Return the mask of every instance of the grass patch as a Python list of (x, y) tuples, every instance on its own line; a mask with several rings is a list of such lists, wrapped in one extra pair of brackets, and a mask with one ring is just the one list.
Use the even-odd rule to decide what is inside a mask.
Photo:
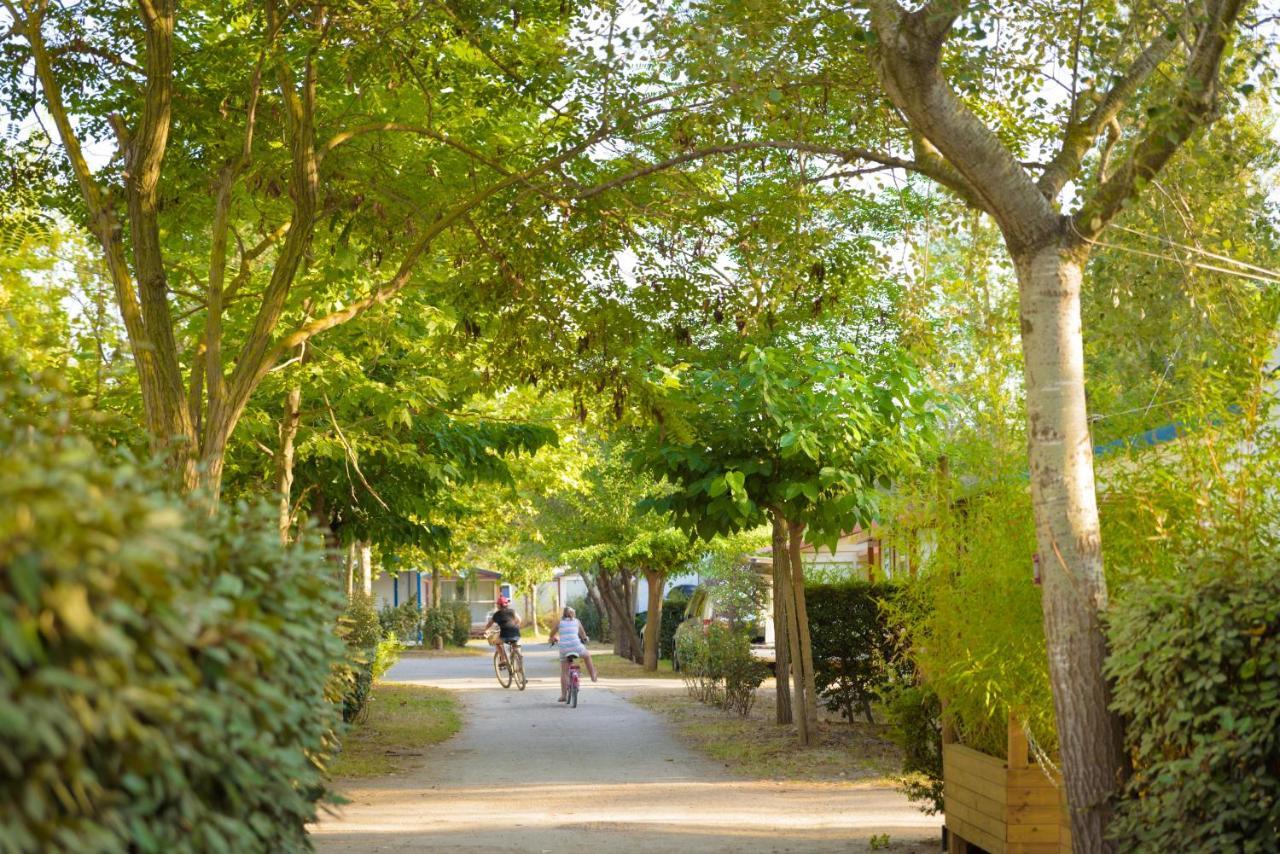
[(901, 760), (898, 748), (888, 740), (885, 726), (877, 724), (820, 722), (815, 745), (808, 748), (799, 748), (795, 726), (778, 726), (772, 722), (772, 708), (762, 711), (757, 707), (749, 717), (743, 718), (697, 702), (684, 694), (649, 693), (630, 697), (631, 702), (667, 717), (674, 725), (682, 740), (711, 759), (721, 762), (734, 773), (758, 779), (845, 782), (851, 781), (889, 783), (900, 767)]
[(408, 684), (380, 682), (374, 688), (365, 720), (354, 725), (345, 736), (342, 751), (330, 769), (334, 778), (364, 778), (382, 776), (402, 770), (414, 759), (421, 756), (427, 746), (443, 741), (459, 731), (461, 721), (457, 701), (450, 692), (438, 688)]
[(443, 658), (466, 657), (478, 657), (492, 654), (492, 647), (475, 643), (471, 643), (464, 647), (446, 646), (442, 649), (438, 650), (428, 647), (408, 647), (400, 653), (400, 658)]
[(610, 651), (593, 650), (591, 652), (593, 661), (601, 678), (661, 678), (680, 679), (680, 674), (672, 670), (672, 662), (665, 660), (659, 660), (657, 672), (645, 671), (641, 665), (615, 655)]

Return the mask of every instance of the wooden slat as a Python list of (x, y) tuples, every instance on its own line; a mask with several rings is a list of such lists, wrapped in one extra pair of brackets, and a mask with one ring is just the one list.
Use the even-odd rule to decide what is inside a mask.
[(993, 854), (1006, 854), (1006, 844), (1002, 838), (997, 837), (966, 821), (961, 818), (947, 816), (947, 826), (951, 835), (978, 846)]
[(1030, 824), (1008, 825), (1006, 833), (1006, 838), (1009, 842), (1058, 844), (1060, 835), (1060, 829), (1057, 823), (1034, 825)]
[(952, 787), (959, 787), (988, 799), (1003, 806), (1007, 803), (1007, 799), (1009, 792), (1007, 788), (997, 783), (970, 776), (958, 779), (954, 777), (944, 780), (944, 794), (948, 793)]
[(1006, 837), (1004, 821), (1000, 818), (984, 814), (979, 810), (954, 802), (947, 805), (947, 818), (956, 817), (971, 825), (979, 828), (993, 837), (1004, 840)]
[(1007, 846), (1006, 854), (1071, 854), (1069, 847), (1063, 847), (1058, 843), (1011, 843)]
[(1046, 788), (1058, 791), (1061, 781), (1056, 787), (1053, 780), (1036, 767), (1027, 769), (1016, 769), (1008, 770), (1007, 784), (1011, 787)]
[(1062, 806), (1062, 798), (1060, 790), (1052, 788), (1028, 787), (1017, 787), (1011, 786), (1006, 789), (1006, 802), (1010, 807), (1025, 806)]
[(1050, 805), (1011, 805), (1006, 809), (1005, 818), (1010, 825), (1021, 824), (1055, 824), (1060, 825), (1066, 821), (1066, 817), (1063, 812), (1060, 804), (1055, 803)]
[(949, 813), (958, 807), (964, 807), (1001, 822), (1006, 822), (1005, 807), (999, 803), (962, 787), (954, 786), (949, 786), (945, 793), (945, 809)]
[(960, 745), (944, 745), (944, 779), (951, 778), (961, 780), (964, 775), (970, 775), (1001, 784), (1005, 783), (1004, 776), (1006, 772), (1003, 761)]

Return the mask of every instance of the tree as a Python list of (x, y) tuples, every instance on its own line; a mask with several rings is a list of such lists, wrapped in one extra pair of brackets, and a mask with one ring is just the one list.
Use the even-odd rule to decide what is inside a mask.
[[(171, 454), (187, 488), (204, 487), (216, 501), (230, 438), (265, 375), (314, 336), (343, 324), (427, 281), (449, 280), (452, 257), (482, 241), (483, 211), (521, 218), (545, 203), (536, 183), (601, 138), (601, 126), (575, 120), (581, 100), (550, 110), (576, 72), (589, 76), (592, 59), (568, 43), (571, 15), (550, 6), (527, 10), (512, 28), (481, 10), (469, 19), (447, 8), (218, 4), (143, 3), (135, 16), (116, 4), (95, 2), (74, 9), (37, 0), (7, 0), (5, 99), (14, 117), (36, 108), (32, 90), (51, 119), (75, 189), (62, 195), (65, 208), (86, 225), (100, 246), (139, 375), (145, 426), (156, 445)], [(89, 162), (84, 145), (109, 133), (119, 142), (115, 160), (105, 166)], [(532, 76), (519, 87), (493, 80), (491, 67), (508, 67), (497, 52)]]
[(733, 363), (666, 375), (667, 411), (678, 415), (678, 423), (651, 432), (639, 455), (646, 465), (678, 487), (657, 503), (674, 513), (676, 522), (704, 537), (751, 528), (766, 518), (772, 523), (775, 615), (781, 604), (792, 683), (793, 714), (801, 744), (810, 744), (816, 727), (817, 705), (804, 592), (803, 542), (832, 545), (856, 525), (872, 523), (879, 489), (893, 477), (919, 466), (929, 444), (933, 415), (913, 368), (900, 351), (888, 347), (876, 357), (859, 356), (847, 345), (835, 348), (789, 341), (790, 347), (748, 347)]
[[(953, 89), (942, 61), (944, 47), (967, 10), (964, 3), (934, 2), (913, 13), (888, 0), (871, 4), (871, 23), (878, 42), (874, 63), (887, 95), (950, 179), (998, 223), (1018, 275), (1028, 427), (1028, 454), (1039, 551), (1043, 558), (1045, 627), (1074, 845), (1079, 850), (1108, 850), (1105, 828), (1123, 767), (1122, 726), (1113, 712), (1103, 668), (1107, 649), (1100, 622), (1107, 603), (1085, 393), (1080, 297), (1084, 266), (1095, 240), (1128, 201), (1141, 192), (1196, 130), (1212, 121), (1220, 109), (1220, 69), (1244, 4), (1238, 0), (1207, 3), (1197, 14), (1171, 9), (1174, 26), (1155, 16), (1138, 29), (1140, 50), (1115, 67), (1095, 67), (1097, 88), (1075, 89), (1060, 131), (1059, 146), (1036, 176)], [(1150, 120), (1131, 123), (1122, 156), (1110, 163), (1115, 138), (1102, 149), (1093, 176), (1085, 172), (1085, 158), (1121, 116), (1133, 117), (1143, 107)], [(1064, 215), (1057, 204), (1068, 182), (1076, 182), (1081, 201), (1072, 214)], [(1176, 75), (1170, 83), (1150, 79), (1161, 68)]]
[[(814, 182), (858, 180), (887, 167), (915, 172), (947, 189), (997, 222), (1018, 279), (1028, 431), (1028, 457), (1040, 552), (1045, 558), (1044, 610), (1075, 843), (1082, 850), (1102, 850), (1109, 799), (1123, 773), (1118, 722), (1108, 709), (1100, 615), (1107, 605), (1086, 406), (1080, 322), (1080, 296), (1085, 265), (1103, 230), (1145, 189), (1189, 139), (1231, 107), (1234, 95), (1268, 82), (1273, 69), (1261, 67), (1269, 48), (1242, 0), (1215, 0), (1201, 4), (1146, 2), (1135, 5), (1041, 2), (1007, 6), (936, 0), (905, 8), (894, 0), (869, 0), (852, 12), (804, 0), (772, 6), (767, 17), (733, 7), (682, 6), (657, 15), (656, 31), (685, 45), (678, 61), (696, 99), (728, 105), (720, 115), (704, 118), (691, 150), (675, 155), (656, 147), (654, 161), (629, 168), (632, 173), (713, 152), (805, 151), (821, 157), (810, 173)], [(773, 83), (765, 99), (741, 81), (754, 72)], [(754, 101), (761, 121), (749, 126), (738, 120), (743, 108)]]

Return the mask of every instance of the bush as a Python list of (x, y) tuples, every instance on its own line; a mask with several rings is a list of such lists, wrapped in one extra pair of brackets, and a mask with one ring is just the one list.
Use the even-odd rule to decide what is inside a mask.
[(1145, 584), (1126, 598), (1110, 619), (1111, 652), (1106, 671), (1115, 684), (1114, 708), (1128, 720), (1126, 743), (1135, 768), (1110, 829), (1125, 851), (1273, 851), (1280, 847), (1280, 565), (1275, 563), (1242, 573), (1218, 562), (1189, 575)]
[(342, 699), (344, 723), (357, 720), (365, 709), (375, 676), (374, 664), (382, 633), (380, 621), (374, 609), (373, 597), (358, 591), (353, 593), (339, 622), (338, 634), (346, 644), (348, 673), (344, 677), (345, 688)]
[(454, 622), (453, 608), (449, 605), (443, 605), (438, 607), (432, 607), (425, 610), (422, 615), (421, 629), (424, 645), (433, 646), (438, 642), (443, 643), (452, 637)]
[(88, 443), (67, 432), (55, 399), (42, 397), (39, 418), (11, 417), (41, 392), (0, 382), (0, 456), (6, 463), (0, 485), (0, 747), (0, 836), (7, 850), (124, 851), (251, 851), (307, 849), (306, 823), (316, 818), (315, 802), (324, 795), (323, 762), (335, 746), (338, 717), (330, 676), (343, 660), (343, 645), (332, 631), (342, 604), (320, 551), (304, 542), (286, 550), (279, 542), (274, 509), (241, 505), (212, 517), (155, 487), (163, 475), (126, 460), (99, 455)]
[(881, 606), (896, 596), (897, 588), (888, 584), (856, 582), (808, 586), (805, 594), (811, 634), (816, 689), (826, 708), (840, 713), (849, 722), (859, 712), (872, 723), (872, 705), (890, 685), (913, 682), (913, 668), (902, 647), (904, 629)]
[(375, 651), (372, 669), (372, 675), (375, 682), (380, 680), (390, 668), (397, 663), (404, 648), (403, 644), (395, 637), (386, 636), (378, 644)]
[(910, 801), (919, 803), (924, 813), (933, 814), (942, 812), (943, 804), (941, 702), (936, 693), (927, 685), (900, 685), (889, 689), (885, 699), (890, 727), (890, 736), (903, 752), (902, 776), (898, 778), (899, 785)]
[[(605, 639), (607, 624), (607, 617), (600, 612), (589, 597), (579, 597), (570, 601), (569, 606), (574, 608), (577, 618), (581, 622), (583, 629), (592, 640), (601, 641)], [(558, 623), (560, 615), (556, 614), (556, 622)]]
[(1049, 680), (1040, 591), (1030, 580), (1035, 543), (1033, 516), (1025, 479), (1011, 478), (984, 485), (982, 490), (958, 500), (929, 491), (900, 498), (930, 513), (920, 521), (936, 544), (919, 576), (885, 604), (895, 622), (905, 626), (912, 660), (945, 704), (947, 723), (955, 728), (960, 743), (993, 756), (1005, 757), (1008, 721), (1011, 714), (1024, 724), (1037, 754), (1054, 755), (1057, 751), (1056, 725)]
[(682, 596), (672, 596), (665, 601), (662, 612), (659, 639), (659, 657), (674, 660), (675, 646), (675, 634), (679, 626), (684, 620), (688, 600)]
[(371, 649), (377, 646), (383, 635), (383, 630), (378, 614), (375, 610), (373, 596), (357, 591), (351, 595), (339, 624), (339, 635), (351, 649)]
[(452, 604), (451, 616), (452, 620), (449, 639), (454, 646), (465, 646), (470, 638), (471, 620), (469, 606), (464, 602), (456, 602)]
[(690, 695), (703, 702), (746, 716), (754, 703), (757, 690), (768, 674), (768, 669), (751, 654), (749, 639), (745, 633), (720, 623), (704, 626), (700, 620), (692, 619), (683, 622), (676, 631), (676, 644), (681, 664), (681, 673)]
[(415, 601), (406, 601), (397, 606), (384, 605), (379, 611), (378, 616), (383, 635), (392, 635), (407, 644), (415, 644), (419, 642), (422, 620), (422, 613)]

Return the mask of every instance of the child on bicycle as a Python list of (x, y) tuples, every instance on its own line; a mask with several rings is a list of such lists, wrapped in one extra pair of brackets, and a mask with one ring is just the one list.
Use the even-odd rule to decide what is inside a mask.
[(518, 644), (521, 636), (520, 628), (521, 622), (520, 616), (510, 607), (510, 599), (500, 595), (497, 600), (497, 608), (486, 623), (483, 632), (487, 633), (492, 626), (496, 626), (499, 630), (499, 635), (496, 643), (501, 661), (499, 666), (505, 669), (508, 665), (507, 644)]
[(563, 609), (562, 619), (549, 637), (549, 643), (555, 645), (558, 641), (561, 666), (561, 696), (558, 702), (568, 702), (569, 664), (568, 657), (572, 655), (583, 659), (593, 682), (599, 681), (589, 652), (585, 644), (589, 640), (573, 608), (567, 607)]

